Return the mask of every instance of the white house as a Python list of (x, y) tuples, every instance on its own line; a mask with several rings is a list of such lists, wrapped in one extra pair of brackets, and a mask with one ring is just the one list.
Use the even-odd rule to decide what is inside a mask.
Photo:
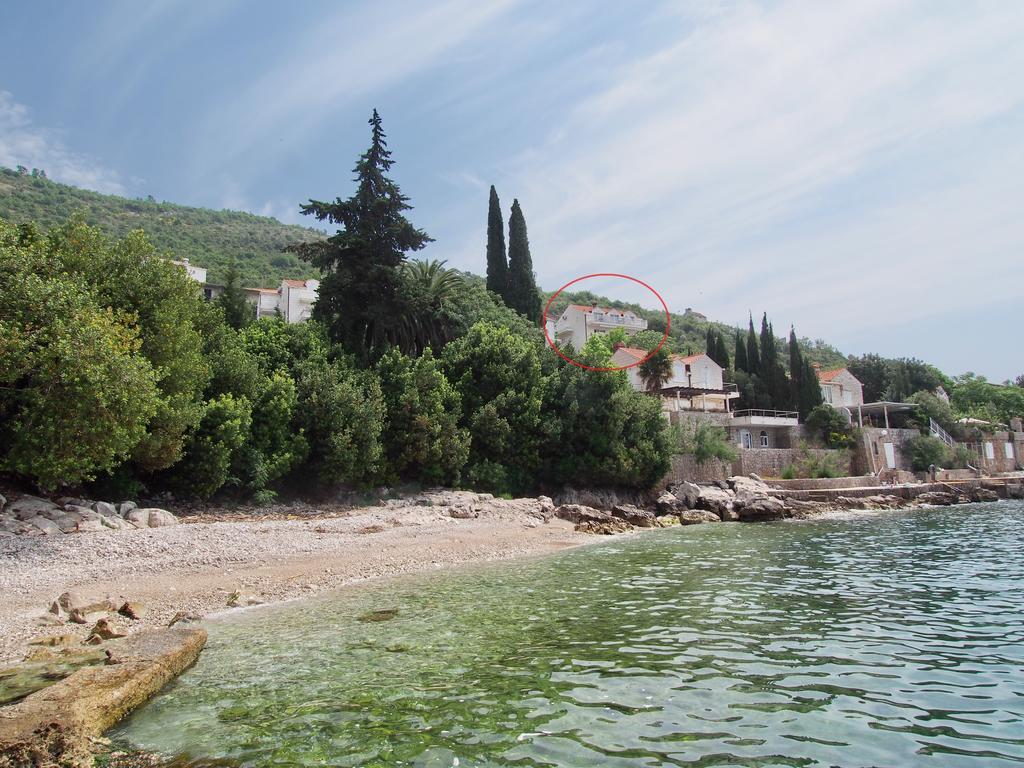
[(864, 405), (863, 386), (845, 367), (826, 371), (821, 370), (816, 366), (815, 368), (824, 402), (837, 408), (850, 408)]
[(595, 305), (584, 305), (570, 304), (559, 317), (549, 322), (548, 331), (550, 335), (553, 329), (552, 337), (560, 346), (570, 342), (576, 350), (582, 349), (588, 339), (596, 333), (605, 333), (615, 328), (621, 328), (631, 335), (647, 328), (647, 321), (631, 311), (602, 307)]
[(207, 280), (207, 269), (190, 264), (188, 257), (178, 260), (171, 260), (171, 262), (183, 268), (189, 277), (198, 283), (205, 284)]
[[(740, 397), (736, 386), (723, 382), (723, 369), (706, 354), (698, 354), (685, 357), (673, 354), (670, 358), (672, 362), (672, 372), (670, 378), (657, 390), (663, 398), (663, 409), (670, 413), (676, 411), (695, 411), (729, 413), (731, 400)], [(640, 373), (637, 363), (645, 359), (650, 353), (646, 350), (628, 347), (619, 347), (612, 356), (612, 363), (617, 366), (632, 365), (625, 370), (630, 383), (637, 391), (650, 391)]]
[(318, 279), (298, 280), (284, 279), (279, 288), (244, 288), (247, 299), (253, 304), (257, 318), (281, 316), (287, 323), (299, 323), (310, 319), (313, 305), (316, 301), (319, 284)]

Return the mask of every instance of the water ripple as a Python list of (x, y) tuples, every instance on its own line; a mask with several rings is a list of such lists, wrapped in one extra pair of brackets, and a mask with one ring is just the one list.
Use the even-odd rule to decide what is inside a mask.
[[(1024, 762), (1024, 504), (998, 504), (801, 523), (705, 526), (660, 531), (527, 562), (475, 568), (448, 575), (408, 578), (213, 622), (210, 641), (198, 665), (115, 731), (118, 741), (177, 757), (174, 765), (211, 765), (214, 759), (242, 766), (723, 766), (989, 766)], [(382, 606), (398, 608), (397, 619), (364, 625), (355, 617)]]

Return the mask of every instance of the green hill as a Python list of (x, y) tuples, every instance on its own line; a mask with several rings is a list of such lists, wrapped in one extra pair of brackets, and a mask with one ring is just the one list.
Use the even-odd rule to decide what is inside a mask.
[(131, 199), (89, 191), (0, 167), (0, 217), (14, 223), (34, 222), (44, 230), (67, 220), (73, 213), (81, 212), (88, 223), (118, 239), (134, 229), (143, 229), (156, 247), (209, 270), (208, 280), (215, 283), (223, 281), (225, 270), (233, 256), (237, 259), (244, 286), (276, 286), (283, 277), (299, 279), (317, 276), (317, 271), (291, 254), (281, 252), (286, 245), (323, 238), (323, 233), (306, 227), (284, 224), (275, 219), (243, 212), (189, 207), (148, 199)]

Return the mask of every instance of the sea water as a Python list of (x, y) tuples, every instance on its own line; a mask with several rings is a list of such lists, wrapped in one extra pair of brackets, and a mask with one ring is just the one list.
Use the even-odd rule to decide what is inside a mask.
[(113, 732), (117, 742), (203, 765), (216, 758), (242, 766), (880, 766), (1001, 766), (1024, 762), (1024, 504), (1003, 502), (941, 509), (877, 513), (807, 522), (701, 525), (618, 537), (556, 555), (379, 582), (296, 603), (258, 609), (206, 623), (211, 637), (197, 664)]

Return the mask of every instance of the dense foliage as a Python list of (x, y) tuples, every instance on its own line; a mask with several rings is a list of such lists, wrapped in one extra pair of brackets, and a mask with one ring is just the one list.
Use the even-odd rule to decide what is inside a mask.
[(109, 237), (119, 239), (140, 228), (158, 251), (173, 253), (176, 259), (188, 258), (194, 264), (207, 268), (210, 282), (223, 284), (232, 260), (237, 260), (240, 283), (245, 286), (277, 286), (283, 278), (303, 279), (317, 276), (314, 268), (282, 249), (297, 242), (313, 242), (323, 238), (323, 232), (299, 226), (283, 224), (275, 219), (243, 212), (189, 207), (151, 199), (132, 199), (99, 193), (58, 183), (41, 176), (0, 167), (0, 217), (12, 223), (33, 223), (45, 232), (66, 222), (69, 215), (80, 211), (85, 221)]

